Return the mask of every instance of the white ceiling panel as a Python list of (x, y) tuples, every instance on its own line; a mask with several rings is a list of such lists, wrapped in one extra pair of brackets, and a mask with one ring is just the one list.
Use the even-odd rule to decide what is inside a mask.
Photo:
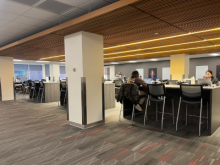
[(89, 2), (78, 7), (85, 10), (86, 10), (90, 12), (96, 10), (105, 6), (109, 5), (110, 3), (103, 0), (93, 0)]
[(2, 26), (10, 22), (11, 21), (1, 20), (0, 18), (0, 26)]
[(77, 8), (74, 8), (74, 9), (67, 12), (61, 15), (63, 15), (69, 17), (73, 19), (77, 17), (81, 16), (88, 13), (88, 11), (86, 10), (81, 9)]
[(15, 28), (26, 30), (34, 26), (30, 25), (24, 24), (13, 22), (11, 22), (7, 24), (4, 26), (13, 28), (17, 27)]
[(0, 12), (0, 19), (11, 21), (19, 16), (19, 15), (7, 12), (1, 11)]
[(55, 22), (59, 24), (63, 23), (72, 19), (73, 18), (71, 18), (64, 16), (58, 15), (60, 16), (56, 16), (56, 17), (49, 20), (51, 22)]
[(24, 31), (21, 29), (19, 29), (15, 27), (14, 28), (8, 27), (1, 27), (0, 30), (5, 32), (8, 33), (15, 33), (19, 34), (20, 33)]
[(35, 8), (33, 8), (22, 15), (26, 16), (42, 20), (47, 20), (53, 18), (57, 16), (57, 14), (43, 10)]
[(31, 9), (31, 7), (26, 5), (23, 5), (19, 3), (9, 1), (5, 0), (0, 0), (0, 10), (3, 11), (4, 11), (16, 14), (22, 14)]
[(11, 37), (17, 35), (14, 33), (5, 33), (5, 31), (0, 31), (0, 36), (7, 37)]
[(57, 1), (68, 4), (74, 6), (78, 6), (88, 2), (92, 0), (54, 0)]
[(21, 23), (29, 25), (34, 25), (32, 26), (38, 25), (46, 21), (41, 20), (28, 17), (24, 16), (21, 16), (17, 18), (14, 20), (14, 22)]

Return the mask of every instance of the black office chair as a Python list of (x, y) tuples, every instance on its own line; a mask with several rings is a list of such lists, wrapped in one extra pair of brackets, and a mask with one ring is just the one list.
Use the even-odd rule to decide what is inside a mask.
[(40, 81), (39, 84), (39, 86), (40, 84), (39, 89), (37, 97), (37, 101), (39, 99), (41, 99), (41, 104), (42, 102), (42, 101), (44, 98), (44, 85), (43, 81)]
[(45, 82), (46, 82), (46, 79), (43, 79), (40, 81)]
[[(163, 129), (163, 124), (164, 114), (168, 114), (173, 116), (173, 124), (175, 124), (174, 113), (174, 102), (173, 97), (169, 96), (168, 97), (165, 90), (165, 86), (162, 84), (149, 84), (147, 85), (148, 95), (146, 107), (144, 118), (144, 125), (145, 125), (147, 118), (147, 108), (150, 100), (151, 101), (156, 102), (156, 122), (158, 118), (158, 103), (161, 102), (163, 102), (163, 107), (162, 112), (159, 112), (160, 113), (162, 113), (161, 128), (162, 131)], [(172, 113), (164, 113), (165, 103), (168, 100), (172, 100)]]
[[(65, 106), (66, 101), (67, 91), (66, 85), (66, 81), (60, 81), (60, 89), (61, 87), (60, 94), (60, 100), (62, 101), (63, 101), (63, 102)], [(62, 93), (64, 93), (64, 95), (63, 100), (62, 99), (61, 95), (62, 97)]]
[[(202, 117), (202, 113), (203, 99), (203, 86), (201, 85), (180, 85), (180, 92), (181, 92), (179, 104), (177, 117), (176, 124), (176, 132), (178, 127), (179, 111), (180, 113), (181, 102), (187, 103), (186, 104), (186, 126), (187, 124), (187, 117), (190, 116), (199, 117), (199, 137), (201, 134), (201, 120), (202, 118), (206, 118), (207, 120), (207, 130), (208, 128), (208, 100), (207, 103), (207, 117)], [(200, 105), (200, 116), (190, 115), (189, 116), (187, 111), (188, 107), (188, 104), (195, 105)]]

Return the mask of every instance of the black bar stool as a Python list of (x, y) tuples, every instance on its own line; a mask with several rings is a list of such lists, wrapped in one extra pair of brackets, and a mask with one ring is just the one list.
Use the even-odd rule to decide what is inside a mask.
[[(162, 102), (163, 103), (163, 107), (162, 112), (160, 112), (158, 113), (162, 113), (161, 128), (162, 131), (163, 129), (163, 124), (164, 114), (168, 114), (173, 116), (173, 124), (175, 124), (174, 113), (174, 102), (173, 97), (169, 96), (168, 97), (165, 90), (165, 86), (162, 84), (149, 84), (147, 85), (148, 95), (149, 93), (147, 100), (146, 108), (144, 118), (144, 125), (146, 124), (147, 116), (147, 108), (150, 100), (151, 101), (156, 102), (156, 122), (158, 118), (158, 116), (157, 118), (158, 112), (158, 103)], [(169, 100), (172, 100), (172, 113), (164, 113), (165, 103), (165, 102)]]
[[(201, 85), (180, 85), (180, 92), (181, 92), (179, 104), (177, 117), (176, 124), (176, 132), (178, 128), (179, 111), (180, 113), (181, 102), (187, 103), (186, 104), (186, 126), (187, 124), (187, 118), (188, 116), (199, 117), (199, 137), (201, 134), (201, 120), (202, 118), (206, 118), (207, 120), (207, 130), (208, 128), (208, 100), (207, 103), (207, 117), (203, 117), (202, 114), (203, 98), (203, 86)], [(190, 115), (188, 115), (188, 104), (195, 105), (200, 105), (200, 116)]]
[(32, 94), (32, 101), (36, 93), (35, 82), (33, 81), (31, 81), (30, 92), (30, 98), (31, 96), (31, 92)]
[(44, 99), (44, 85), (43, 81), (40, 81), (39, 84), (39, 86), (40, 84), (37, 98), (38, 99), (36, 100), (41, 99), (41, 103), (42, 103), (42, 99)]
[[(67, 91), (66, 86), (66, 82), (65, 81), (61, 81), (60, 84), (61, 89), (60, 92), (60, 100), (62, 100), (65, 106), (66, 100)], [(62, 93), (64, 93), (63, 101), (62, 99)]]
[[(137, 85), (130, 83), (128, 84), (122, 84), (122, 85), (119, 92), (121, 93), (122, 91), (122, 95), (123, 95), (121, 99), (122, 99), (121, 102), (121, 107), (119, 115), (119, 121), (121, 121), (121, 112), (124, 111), (122, 112), (129, 110), (131, 111), (131, 109), (124, 109), (123, 106), (124, 100), (125, 98), (130, 100), (133, 104), (132, 111), (132, 126), (133, 124), (133, 120), (135, 116), (135, 107), (139, 99), (139, 91), (137, 87)], [(130, 98), (127, 98), (127, 97), (132, 95), (134, 95), (138, 96), (136, 100), (132, 100), (131, 96)], [(131, 95), (131, 91), (136, 91), (136, 93), (132, 93)], [(119, 101), (118, 98), (117, 100)], [(136, 89), (133, 89), (134, 88)]]
[(22, 97), (23, 100), (24, 95), (26, 99), (27, 90), (28, 91), (30, 87), (29, 84), (29, 83), (30, 82), (26, 81), (24, 83), (24, 91)]

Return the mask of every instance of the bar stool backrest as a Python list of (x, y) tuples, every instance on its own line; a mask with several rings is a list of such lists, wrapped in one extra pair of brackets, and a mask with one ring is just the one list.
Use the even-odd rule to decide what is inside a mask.
[(162, 84), (148, 84), (147, 87), (149, 95), (155, 97), (166, 96), (165, 86)]
[(120, 87), (123, 83), (122, 80), (115, 80), (115, 85), (116, 87)]
[(43, 81), (40, 81), (39, 84), (40, 84), (40, 88), (43, 88), (44, 86), (44, 85)]
[(182, 97), (192, 99), (201, 99), (203, 96), (203, 86), (201, 85), (188, 85), (182, 84), (184, 85), (180, 85), (181, 98)]
[(33, 81), (31, 81), (31, 87), (35, 87), (35, 82)]
[(60, 82), (61, 88), (61, 89), (65, 90), (66, 88), (66, 82)]

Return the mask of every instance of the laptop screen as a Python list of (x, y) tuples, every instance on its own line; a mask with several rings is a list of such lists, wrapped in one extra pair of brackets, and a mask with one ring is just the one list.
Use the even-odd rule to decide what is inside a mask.
[(151, 80), (153, 79), (150, 78), (145, 78), (143, 79), (146, 83), (151, 84)]

